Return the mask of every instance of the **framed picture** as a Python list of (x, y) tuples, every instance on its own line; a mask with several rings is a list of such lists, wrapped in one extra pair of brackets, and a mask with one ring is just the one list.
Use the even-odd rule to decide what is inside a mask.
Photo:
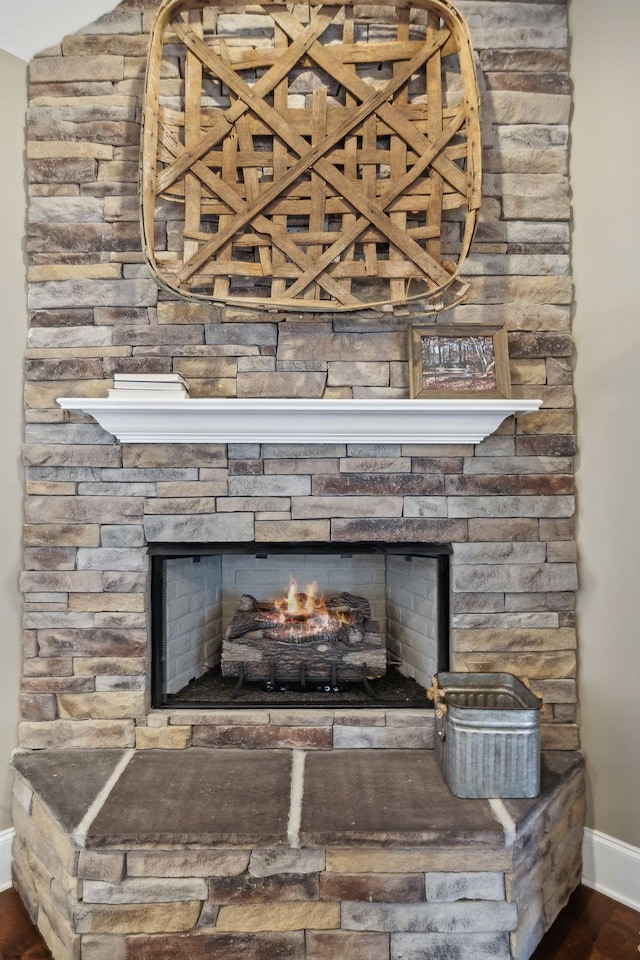
[(496, 325), (451, 325), (426, 324), (409, 326), (409, 368), (410, 394), (412, 398), (468, 398), (472, 396), (488, 398), (508, 398), (511, 394), (506, 328)]

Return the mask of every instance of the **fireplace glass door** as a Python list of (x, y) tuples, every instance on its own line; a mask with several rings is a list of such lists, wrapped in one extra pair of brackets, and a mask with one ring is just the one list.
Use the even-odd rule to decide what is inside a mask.
[(449, 666), (449, 547), (445, 545), (404, 544), (250, 544), (152, 545), (152, 663), (154, 707), (170, 708), (271, 706), (428, 707), (425, 694), (433, 674)]

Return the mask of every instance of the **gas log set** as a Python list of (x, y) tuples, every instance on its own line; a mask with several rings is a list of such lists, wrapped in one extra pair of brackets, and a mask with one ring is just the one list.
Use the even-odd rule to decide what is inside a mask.
[(288, 595), (263, 602), (248, 594), (244, 594), (226, 632), (222, 653), (222, 676), (238, 678), (238, 690), (246, 680), (261, 681), (274, 685), (281, 682), (300, 683), (303, 688), (309, 682), (324, 684), (336, 688), (340, 683), (358, 681), (366, 685), (368, 680), (382, 677), (386, 670), (386, 653), (378, 622), (372, 619), (369, 601), (363, 597), (344, 592), (328, 599), (318, 592), (317, 583), (308, 584), (303, 592), (298, 592), (297, 582), (291, 578)]

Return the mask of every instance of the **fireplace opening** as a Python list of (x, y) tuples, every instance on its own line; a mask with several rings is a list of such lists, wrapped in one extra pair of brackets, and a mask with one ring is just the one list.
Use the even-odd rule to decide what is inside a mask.
[(268, 706), (369, 708), (373, 706), (430, 708), (425, 694), (433, 673), (449, 668), (449, 545), (413, 543), (396, 544), (334, 543), (277, 543), (155, 544), (150, 547), (151, 561), (152, 702), (154, 707), (189, 708)]

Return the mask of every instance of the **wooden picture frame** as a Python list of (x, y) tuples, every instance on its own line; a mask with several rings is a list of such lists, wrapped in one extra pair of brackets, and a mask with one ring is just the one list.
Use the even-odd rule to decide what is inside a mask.
[(467, 324), (463, 325), (414, 324), (409, 327), (409, 378), (411, 398), (434, 399), (457, 398), (509, 398), (511, 394), (507, 336), (504, 326)]

